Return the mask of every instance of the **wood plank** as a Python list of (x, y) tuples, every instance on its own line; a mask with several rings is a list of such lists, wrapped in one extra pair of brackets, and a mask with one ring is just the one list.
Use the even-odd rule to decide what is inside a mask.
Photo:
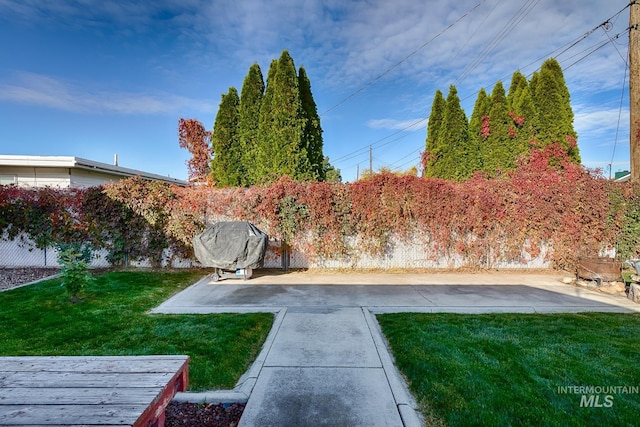
[(158, 396), (151, 405), (149, 405), (133, 426), (136, 427), (147, 427), (155, 424), (154, 421), (159, 421), (159, 426), (164, 426), (165, 412), (166, 408), (174, 397), (177, 391), (185, 391), (188, 385), (188, 362), (185, 362), (182, 368), (176, 373), (167, 386)]
[(17, 425), (52, 425), (85, 424), (97, 425), (105, 424), (130, 426), (134, 424), (146, 406), (134, 405), (56, 405), (52, 406), (44, 405), (0, 405), (0, 425), (4, 426)]
[(162, 388), (170, 381), (174, 374), (172, 373), (160, 373), (146, 374), (134, 373), (130, 374), (126, 373), (122, 374), (114, 373), (99, 373), (97, 374), (85, 372), (76, 373), (70, 372), (47, 372), (37, 376), (37, 381), (34, 381), (34, 374), (22, 372), (5, 372), (0, 374), (0, 390), (8, 387), (12, 388), (21, 387), (34, 389), (45, 388), (112, 388), (116, 387), (121, 388), (146, 388), (153, 387)]
[(0, 393), (0, 405), (17, 405), (21, 404), (28, 405), (38, 404), (47, 405), (52, 405), (56, 404), (63, 405), (75, 404), (80, 405), (119, 404), (148, 404), (158, 397), (159, 391), (155, 388), (81, 388), (72, 390), (65, 388), (40, 388), (36, 389), (28, 388), (10, 388), (2, 389)]
[(0, 357), (0, 425), (41, 425), (122, 425), (146, 427), (157, 422), (163, 423), (165, 409), (177, 391), (184, 391), (188, 384), (188, 356), (94, 356), (90, 357), (74, 356), (45, 357)]
[(125, 356), (85, 357), (81, 356), (35, 357), (0, 357), (0, 372), (46, 372), (50, 371), (87, 372), (176, 372), (189, 357), (182, 355), (180, 356)]

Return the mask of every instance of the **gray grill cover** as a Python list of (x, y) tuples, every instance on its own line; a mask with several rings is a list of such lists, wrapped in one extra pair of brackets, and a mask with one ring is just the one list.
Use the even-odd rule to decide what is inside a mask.
[(263, 232), (249, 222), (218, 222), (209, 227), (201, 234), (193, 238), (194, 253), (202, 266), (233, 270), (243, 268), (262, 268), (268, 243), (268, 235)]

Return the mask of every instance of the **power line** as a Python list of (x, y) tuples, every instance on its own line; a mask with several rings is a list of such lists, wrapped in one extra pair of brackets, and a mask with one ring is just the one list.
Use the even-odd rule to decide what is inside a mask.
[(620, 124), (621, 115), (626, 83), (628, 66), (624, 68), (625, 70), (623, 81), (623, 85), (621, 93), (620, 103), (616, 131), (612, 153), (611, 161), (609, 165), (609, 177), (611, 180), (611, 171), (616, 149)]
[[(626, 58), (622, 56), (622, 55), (619, 50), (614, 41), (609, 35), (609, 29), (608, 31), (606, 24), (603, 28), (606, 36), (607, 36), (609, 40), (614, 47), (621, 58), (625, 64), (627, 64), (628, 54)], [(629, 30), (630, 30), (630, 28), (626, 29)]]
[[(390, 166), (401, 169), (401, 168), (410, 163), (412, 163), (416, 161), (416, 157), (413, 157), (409, 160), (402, 163), (399, 163), (403, 160), (409, 157), (413, 156), (417, 153), (421, 152), (421, 151), (423, 147), (422, 146), (417, 149), (412, 151), (394, 162), (390, 163)], [(420, 157), (418, 156), (417, 161)]]
[[(378, 148), (380, 148), (388, 145), (392, 143), (400, 140), (408, 136), (410, 134), (406, 133), (402, 135), (379, 146)], [(357, 163), (347, 167), (347, 169), (353, 168), (353, 167), (357, 166), (360, 162)], [(365, 153), (360, 153), (357, 155), (351, 156), (350, 159), (358, 156), (363, 154)], [(371, 146), (373, 145), (368, 145), (370, 146), (365, 147), (368, 153), (369, 147), (373, 147)], [(397, 134), (404, 131), (399, 131), (394, 134)], [(336, 164), (333, 162), (332, 160), (332, 164)], [(428, 120), (426, 119), (420, 119), (423, 120)], [(419, 129), (425, 129), (423, 128), (425, 127), (421, 128)]]
[(387, 143), (379, 144), (383, 141), (394, 136), (402, 133), (422, 122), (428, 120), (428, 116), (427, 118), (421, 118), (411, 123), (407, 126), (392, 133), (384, 137), (379, 139), (372, 143), (362, 147), (350, 153), (332, 160), (332, 163), (335, 164), (338, 162), (348, 160), (353, 158), (367, 151), (370, 146), (380, 148), (405, 137), (406, 135), (400, 137), (386, 142)]
[[(406, 135), (390, 140), (383, 144), (377, 145), (382, 141), (404, 132), (413, 127), (417, 124), (428, 120), (429, 116), (417, 120), (402, 129), (401, 129), (336, 159), (332, 160), (333, 164), (352, 159), (367, 152), (370, 147), (374, 147), (380, 148), (407, 136)], [(456, 21), (450, 25), (433, 38), (404, 58), (399, 62), (326, 111), (323, 114), (335, 108), (373, 84), (389, 72), (404, 62), (460, 21), (467, 15), (478, 7), (484, 0), (477, 4)], [(566, 44), (555, 49), (550, 53), (535, 60), (525, 66), (527, 68), (543, 59), (552, 56), (555, 52), (560, 51), (556, 57), (565, 53), (587, 38), (601, 27), (604, 27), (613, 20), (616, 20), (619, 15), (630, 6), (630, 3), (614, 15), (587, 32)], [(568, 58), (572, 58), (591, 49), (591, 51), (573, 63), (563, 69), (566, 70), (594, 53), (598, 50), (617, 39), (622, 35), (629, 31), (628, 27), (625, 32), (617, 34), (612, 38), (607, 34), (609, 40), (590, 47)], [(515, 17), (510, 21), (519, 24), (522, 20), (540, 0), (528, 0), (527, 4), (520, 9), (516, 16), (520, 18), (514, 22)], [(473, 96), (473, 94), (471, 94), (461, 100), (465, 100)], [(508, 31), (499, 39), (498, 44), (506, 35)], [(528, 3), (529, 8), (520, 13)]]
[(487, 0), (482, 0), (473, 7), (473, 8), (466, 12), (460, 17), (436, 35), (396, 63), (371, 80), (366, 83), (355, 91), (348, 95), (337, 103), (319, 115), (322, 116), (336, 108), (369, 87), (406, 61), (415, 55), (421, 50), (427, 46), (447, 31), (456, 25)]
[[(595, 47), (591, 46), (592, 50), (588, 53), (566, 67), (564, 67), (564, 70), (566, 70), (590, 56), (603, 47), (611, 43), (613, 44), (613, 40), (604, 40), (606, 41), (600, 43), (599, 45), (595, 45)], [(616, 34), (613, 38), (614, 40), (625, 34), (629, 32), (630, 28), (627, 28), (624, 32)]]
[(465, 80), (482, 62), (504, 39), (531, 11), (538, 4), (540, 0), (528, 0), (491, 40), (471, 63), (467, 65), (459, 77), (454, 83), (455, 86)]
[(453, 58), (451, 60), (452, 62), (456, 60), (460, 54), (468, 44), (475, 36), (480, 28), (482, 28), (487, 19), (491, 16), (498, 6), (499, 5), (501, 4), (503, 0), (499, 0), (489, 12), (467, 40), (460, 48)]

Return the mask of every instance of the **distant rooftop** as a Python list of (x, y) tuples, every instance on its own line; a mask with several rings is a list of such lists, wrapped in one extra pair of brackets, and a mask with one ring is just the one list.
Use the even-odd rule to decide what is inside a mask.
[(5, 166), (38, 167), (67, 168), (72, 168), (107, 173), (114, 175), (125, 177), (139, 176), (144, 179), (155, 180), (185, 186), (189, 183), (183, 180), (129, 168), (122, 167), (115, 164), (109, 164), (71, 156), (42, 156), (20, 155), (0, 155), (0, 165)]
[(631, 176), (631, 175), (630, 171), (617, 171), (619, 172), (615, 172), (614, 179), (617, 182), (625, 182), (630, 180)]

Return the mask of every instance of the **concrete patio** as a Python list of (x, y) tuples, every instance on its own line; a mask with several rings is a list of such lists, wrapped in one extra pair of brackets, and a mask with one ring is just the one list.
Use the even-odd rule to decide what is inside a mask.
[(531, 313), (582, 312), (588, 311), (632, 313), (640, 311), (640, 306), (621, 296), (608, 295), (562, 283), (565, 273), (498, 273), (464, 274), (446, 273), (424, 274), (355, 273), (351, 274), (294, 272), (287, 274), (261, 274), (249, 280), (228, 280), (213, 282), (207, 277), (171, 298), (155, 309), (153, 313), (171, 313), (272, 312), (276, 314), (273, 328), (258, 358), (233, 390), (204, 393), (180, 393), (177, 399), (195, 401), (247, 401), (240, 426), (420, 426), (421, 421), (416, 404), (394, 364), (375, 318), (376, 313), (399, 312), (435, 312), (480, 313), (498, 312)]

